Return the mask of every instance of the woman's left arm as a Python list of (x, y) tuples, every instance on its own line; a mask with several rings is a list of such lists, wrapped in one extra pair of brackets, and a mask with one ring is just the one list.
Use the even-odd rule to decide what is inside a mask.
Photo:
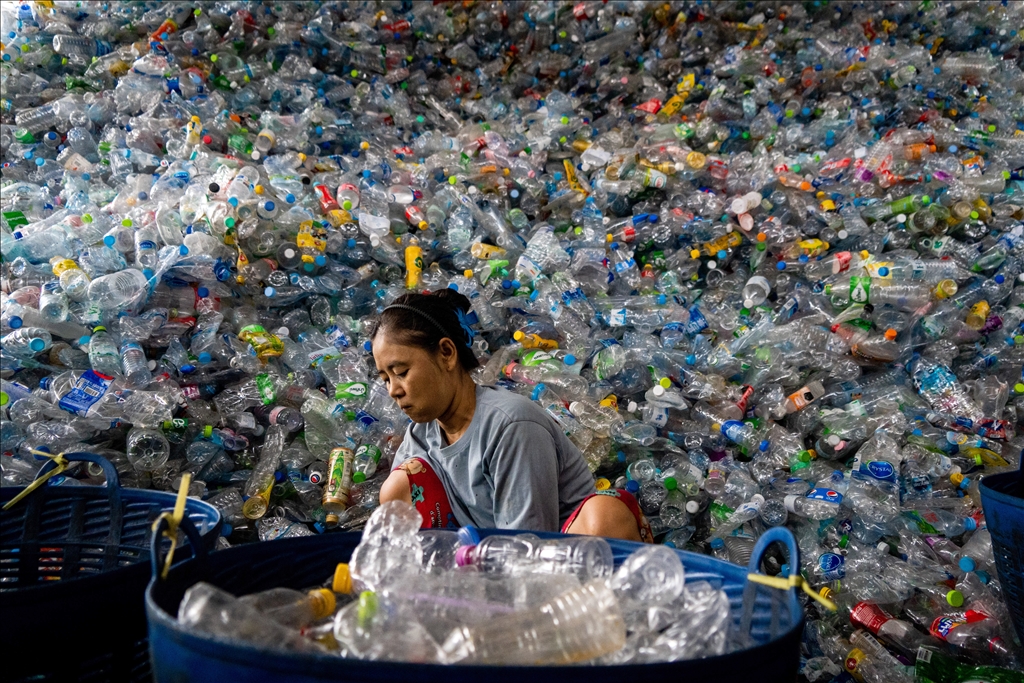
[(533, 421), (515, 421), (505, 428), (492, 454), (489, 469), (494, 488), (494, 519), (496, 528), (559, 531), (559, 500), (557, 454), (553, 438), (543, 426)]

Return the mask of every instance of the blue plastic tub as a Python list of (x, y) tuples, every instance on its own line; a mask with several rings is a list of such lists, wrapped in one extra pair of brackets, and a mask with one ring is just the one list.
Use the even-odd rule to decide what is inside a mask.
[(986, 522), (992, 538), (993, 552), (1004, 597), (1020, 642), (1024, 643), (1024, 454), (1022, 454), (1022, 469), (1017, 472), (1002, 473), (983, 478), (979, 486)]
[[(65, 454), (66, 460), (95, 462), (102, 467), (108, 484), (103, 486), (43, 486), (0, 515), (0, 641), (4, 651), (0, 679), (119, 681), (149, 679), (143, 594), (150, 577), (151, 525), (162, 511), (174, 508), (175, 494), (120, 488), (116, 469), (100, 456), (84, 453)], [(219, 532), (220, 515), (216, 507), (189, 498), (182, 528), (192, 524), (191, 541), (211, 550)], [(0, 506), (19, 494), (23, 487), (0, 488)], [(176, 559), (190, 557), (190, 545), (176, 552)], [(50, 461), (39, 474), (54, 468)]]
[[(361, 538), (356, 532), (285, 540), (227, 549), (205, 559), (194, 559), (173, 567), (166, 580), (153, 579), (145, 592), (153, 673), (156, 683), (220, 680), (253, 683), (318, 683), (342, 681), (384, 682), (408, 680), (438, 683), (499, 682), (617, 683), (644, 680), (721, 683), (746, 682), (755, 676), (759, 683), (793, 683), (797, 673), (803, 614), (794, 590), (782, 591), (747, 582), (748, 569), (701, 555), (679, 551), (685, 567), (687, 582), (706, 580), (726, 589), (738, 628), (745, 586), (757, 594), (750, 633), (756, 645), (744, 651), (711, 658), (671, 663), (602, 667), (519, 667), (451, 666), (374, 662), (264, 651), (247, 645), (219, 642), (182, 629), (175, 619), (184, 592), (200, 579), (239, 595), (281, 586), (299, 589), (323, 583), (338, 563), (347, 561)], [(755, 548), (750, 565), (756, 570), (767, 547), (777, 540), (787, 546), (791, 567), (799, 567), (795, 540), (788, 530), (778, 528), (765, 533)], [(611, 541), (617, 565), (642, 544)], [(769, 636), (773, 621), (779, 636), (772, 641)], [(480, 535), (515, 532), (489, 530)], [(560, 534), (537, 534), (548, 539)]]

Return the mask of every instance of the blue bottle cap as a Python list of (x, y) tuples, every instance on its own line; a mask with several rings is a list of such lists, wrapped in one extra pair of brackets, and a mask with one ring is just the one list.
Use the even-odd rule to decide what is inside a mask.
[(368, 340), (367, 340), (363, 342), (363, 347), (364, 351), (369, 352), (373, 351), (372, 350), (372, 343)]
[(324, 266), (326, 263), (326, 258), (322, 255), (318, 255), (314, 258), (314, 262), (316, 266)]
[(780, 569), (780, 575), (787, 576), (790, 574), (790, 565), (788, 564), (783, 564)]
[(212, 357), (210, 353), (206, 352), (201, 352), (198, 357), (199, 362), (204, 364), (208, 363), (212, 361)]
[(42, 339), (37, 337), (31, 339), (29, 343), (30, 349), (38, 353), (45, 349), (46, 345), (45, 341)]
[[(112, 235), (104, 236), (103, 241), (106, 246), (111, 247), (115, 244), (115, 239)], [(17, 239), (18, 235), (16, 232), (15, 236)]]
[(723, 539), (717, 537), (710, 540), (710, 547), (713, 549), (718, 549), (724, 547), (724, 543)]
[(295, 195), (291, 193), (287, 193), (285, 197), (285, 201), (290, 204), (295, 202), (296, 200)]
[(275, 296), (276, 292), (275, 288), (270, 286), (266, 286), (264, 290), (264, 295), (268, 297), (272, 297)]
[(777, 270), (782, 271), (786, 269), (786, 262), (784, 261), (779, 261), (776, 265)]
[(274, 202), (269, 200), (265, 202), (264, 206), (264, 210), (268, 212), (271, 212), (275, 210), (276, 206)]
[(885, 277), (888, 276), (890, 271), (888, 267), (883, 267), (879, 268), (878, 272), (881, 277)]
[(577, 361), (576, 357), (572, 354), (568, 354), (563, 358), (563, 362), (568, 366), (575, 365)]
[(233, 527), (230, 523), (224, 522), (221, 526), (220, 532), (222, 536), (226, 537), (230, 536), (233, 532)]
[(179, 369), (182, 374), (190, 374), (196, 370), (196, 366), (189, 364), (184, 364)]
[(628, 492), (634, 495), (639, 492), (640, 488), (639, 483), (633, 480), (631, 480), (626, 483), (625, 488)]
[(977, 522), (973, 518), (969, 517), (964, 520), (965, 529), (969, 531), (975, 531), (977, 528)]
[(230, 197), (228, 200), (228, 204), (232, 206), (233, 207), (237, 207), (239, 203), (237, 198), (235, 197)]
[(8, 324), (12, 329), (16, 329), (21, 328), (23, 324), (23, 320), (18, 316), (12, 316), (9, 320)]
[(659, 294), (661, 295), (658, 295), (657, 301), (659, 305), (665, 305), (667, 301), (667, 297), (663, 294)]
[(960, 559), (958, 564), (961, 570), (966, 572), (970, 572), (974, 571), (977, 567), (976, 563), (971, 557), (965, 556)]
[(198, 297), (203, 298), (209, 296), (209, 291), (207, 287), (203, 286), (197, 288), (196, 292)]
[(693, 354), (688, 354), (685, 358), (687, 365), (695, 365), (696, 361), (696, 356)]
[(183, 244), (179, 246), (179, 255), (183, 256), (187, 256), (189, 253), (189, 248)]
[(538, 383), (534, 388), (531, 393), (531, 400), (536, 401), (540, 395), (546, 387), (544, 383)]
[(481, 539), (477, 528), (473, 525), (467, 525), (460, 528), (457, 533), (459, 541), (463, 545), (478, 545)]
[(770, 441), (768, 440), (762, 440), (759, 445), (759, 451), (764, 452), (766, 452), (770, 446)]

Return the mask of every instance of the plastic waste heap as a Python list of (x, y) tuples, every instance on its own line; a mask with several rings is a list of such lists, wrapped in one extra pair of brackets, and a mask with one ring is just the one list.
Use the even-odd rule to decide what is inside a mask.
[[(849, 673), (860, 682), (993, 680), (987, 665), (1020, 670), (1021, 655), (999, 580), (977, 486), (984, 476), (1017, 468), (1024, 445), (1024, 4), (1017, 2), (582, 2), (3, 3), (0, 7), (0, 437), (3, 486), (27, 485), (42, 464), (37, 452), (95, 451), (112, 461), (125, 485), (172, 491), (191, 472), (190, 495), (208, 500), (225, 514), (224, 545), (364, 527), (408, 422), (375, 373), (366, 331), (375, 314), (405, 292), (453, 288), (470, 298), (478, 380), (536, 400), (581, 449), (600, 487), (633, 491), (659, 542), (745, 565), (761, 532), (785, 524), (800, 540), (802, 576), (839, 606), (837, 613), (810, 608), (802, 674), (813, 682)], [(333, 639), (352, 657), (385, 658), (380, 642), (425, 661), (565, 663), (660, 660), (722, 651), (656, 606), (717, 609), (714, 590), (690, 587), (667, 598), (598, 571), (600, 553), (547, 579), (559, 592), (533, 588), (534, 549), (489, 541), (462, 552), (462, 561), (506, 591), (499, 599), (451, 581), (467, 573), (425, 574), (423, 595), (468, 596), (464, 605), (404, 595), (380, 574), (366, 583), (326, 630), (315, 630), (336, 610), (325, 593), (277, 592), (248, 600), (198, 588), (183, 617), (204, 623), (208, 609), (223, 610), (209, 633), (309, 649)], [(103, 484), (102, 469), (81, 463), (49, 482), (64, 486)], [(411, 543), (365, 554), (383, 566), (424, 550)], [(791, 571), (774, 550), (764, 560), (767, 574)], [(381, 638), (399, 613), (417, 628)], [(510, 648), (507, 635), (521, 628), (538, 636)], [(550, 619), (581, 625), (563, 639)]]

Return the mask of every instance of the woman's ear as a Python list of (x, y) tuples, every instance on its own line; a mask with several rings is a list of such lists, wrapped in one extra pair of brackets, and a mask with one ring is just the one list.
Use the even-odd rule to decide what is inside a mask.
[(456, 347), (454, 341), (447, 337), (443, 337), (439, 342), (438, 351), (440, 361), (443, 368), (452, 373), (459, 364), (458, 352)]

